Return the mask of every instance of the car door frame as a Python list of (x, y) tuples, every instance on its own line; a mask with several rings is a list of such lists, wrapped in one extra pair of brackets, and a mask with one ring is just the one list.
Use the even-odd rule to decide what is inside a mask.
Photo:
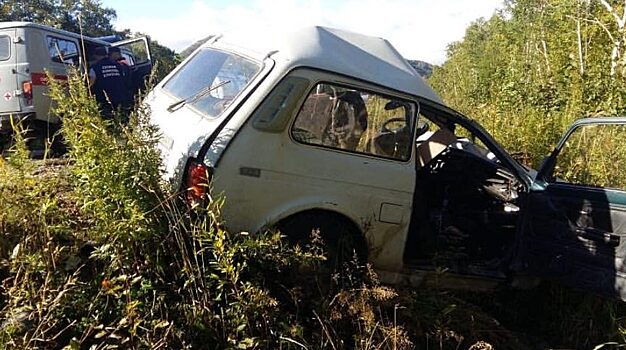
[[(468, 131), (476, 138), (480, 140), (495, 157), (499, 160), (502, 167), (510, 171), (513, 176), (517, 179), (524, 190), (528, 190), (532, 184), (531, 172), (519, 163), (477, 122), (446, 106), (427, 99), (417, 98), (421, 108), (436, 111), (439, 115), (437, 119), (426, 118), (440, 127), (451, 129), (453, 125), (462, 127)], [(450, 271), (446, 271), (445, 278), (438, 271), (421, 267), (406, 265), (411, 271), (412, 278), (418, 281), (425, 281), (429, 283), (430, 279), (437, 280), (436, 284), (440, 287), (455, 289), (472, 288), (478, 290), (488, 290), (498, 285), (506, 279), (504, 275), (508, 272), (504, 264), (502, 269), (488, 273), (477, 275)], [(503, 258), (508, 262), (514, 258), (512, 248), (511, 253)], [(414, 230), (416, 219), (413, 218), (410, 230)], [(517, 247), (517, 241), (512, 244)]]
[[(516, 253), (510, 269), (516, 273), (557, 280), (572, 287), (626, 300), (626, 274), (620, 274), (618, 264), (623, 265), (624, 257), (618, 252), (626, 250), (626, 232), (611, 232), (597, 228), (591, 218), (591, 226), (582, 225), (578, 220), (572, 220), (571, 216), (561, 214), (573, 212), (576, 204), (582, 218), (592, 212), (603, 212), (612, 227), (614, 215), (626, 215), (626, 190), (555, 181), (552, 177), (556, 166), (557, 158), (573, 133), (581, 127), (597, 125), (626, 125), (626, 117), (611, 117), (609, 118), (588, 118), (577, 121), (568, 129), (552, 152), (544, 161), (525, 199), (518, 228)], [(611, 257), (611, 249), (618, 250), (613, 252), (613, 265), (609, 261)], [(540, 223), (546, 224), (544, 229), (538, 228)], [(604, 257), (604, 252), (610, 255)]]
[(136, 63), (130, 67), (132, 71), (133, 89), (135, 93), (139, 90), (144, 90), (146, 81), (146, 76), (150, 75), (153, 65), (153, 61), (150, 48), (150, 42), (148, 36), (143, 36), (141, 37), (128, 39), (115, 42), (110, 45), (113, 47), (120, 47), (137, 42), (143, 42), (146, 50), (147, 60), (139, 63)]

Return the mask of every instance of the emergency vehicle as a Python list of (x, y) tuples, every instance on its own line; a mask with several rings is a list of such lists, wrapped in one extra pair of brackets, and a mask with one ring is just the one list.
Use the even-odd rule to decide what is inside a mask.
[(83, 72), (88, 65), (95, 47), (118, 46), (132, 69), (137, 88), (139, 88), (152, 67), (148, 38), (143, 37), (120, 41), (118, 37), (94, 38), (40, 24), (28, 22), (0, 22), (0, 152), (5, 147), (12, 131), (11, 118), (24, 121), (24, 127), (32, 131), (31, 137), (39, 138), (52, 136), (59, 127), (60, 118), (50, 113), (51, 101), (47, 94), (46, 71), (59, 80), (67, 80), (68, 67), (77, 67)]

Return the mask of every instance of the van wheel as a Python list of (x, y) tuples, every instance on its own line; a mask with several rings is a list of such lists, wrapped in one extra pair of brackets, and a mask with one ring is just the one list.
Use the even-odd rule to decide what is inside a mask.
[(355, 261), (360, 265), (367, 263), (367, 245), (365, 240), (358, 228), (349, 220), (337, 214), (331, 213), (309, 212), (296, 214), (280, 222), (277, 227), (281, 233), (285, 235), (290, 243), (295, 244), (304, 245), (310, 242), (313, 231), (318, 230), (321, 238), (324, 244), (324, 250), (326, 254), (327, 260), (324, 265), (332, 271), (339, 271), (345, 263)]
[(13, 144), (13, 138), (11, 133), (0, 133), (0, 157), (6, 157), (9, 155), (9, 151)]
[(39, 120), (31, 120), (26, 126), (26, 130), (27, 146), (30, 152), (30, 157), (37, 159), (43, 158), (44, 156), (53, 157), (58, 157), (66, 153), (65, 145), (60, 132), (60, 125), (47, 123), (47, 122)]

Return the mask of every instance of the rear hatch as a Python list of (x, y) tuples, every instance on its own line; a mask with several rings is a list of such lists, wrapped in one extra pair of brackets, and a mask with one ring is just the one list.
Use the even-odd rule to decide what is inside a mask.
[(20, 112), (20, 104), (18, 96), (15, 94), (21, 89), (18, 87), (17, 70), (17, 51), (14, 42), (16, 35), (16, 29), (4, 29), (0, 31), (0, 115)]
[[(153, 90), (147, 99), (151, 110), (151, 119), (161, 130), (161, 148), (168, 178), (175, 183), (180, 183), (180, 176), (188, 158), (196, 156), (207, 140), (217, 137), (241, 102), (266, 75), (271, 68), (259, 57), (254, 58), (225, 50), (212, 48), (201, 48)], [(229, 142), (221, 139), (233, 137), (221, 135), (220, 142)]]

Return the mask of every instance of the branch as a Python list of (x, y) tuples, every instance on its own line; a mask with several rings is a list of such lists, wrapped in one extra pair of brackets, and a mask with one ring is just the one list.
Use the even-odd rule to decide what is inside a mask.
[(588, 22), (599, 25), (607, 34), (608, 35), (610, 40), (612, 43), (616, 43), (616, 41), (611, 32), (606, 25), (602, 23), (599, 19), (595, 18), (593, 20), (585, 18), (581, 18), (583, 21)]
[[(612, 6), (605, 0), (599, 0), (601, 4), (605, 7), (614, 18), (616, 21), (620, 29), (622, 29), (623, 28), (626, 21), (626, 6), (625, 8), (625, 12), (623, 17), (621, 19), (620, 17)], [(626, 0), (625, 1), (625, 6), (626, 4)]]

